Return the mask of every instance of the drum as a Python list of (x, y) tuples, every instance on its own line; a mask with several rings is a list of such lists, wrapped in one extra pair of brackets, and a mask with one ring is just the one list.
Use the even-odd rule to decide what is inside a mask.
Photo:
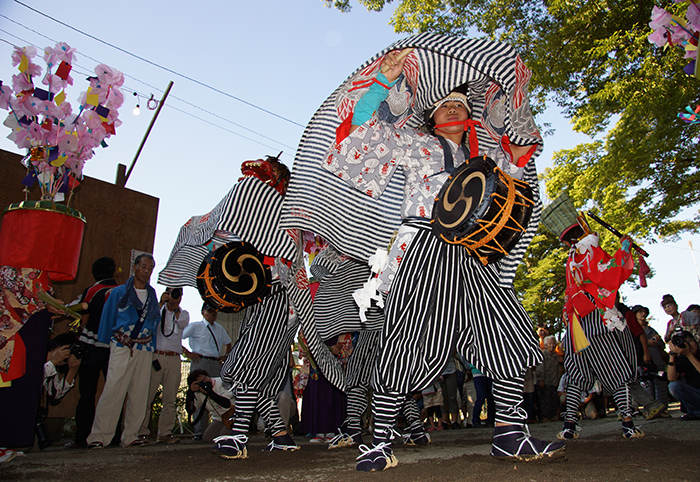
[(534, 204), (530, 187), (527, 183), (513, 178), (506, 174), (487, 156), (479, 156), (471, 159), (453, 172), (443, 186), (435, 201), (431, 223), (433, 233), (447, 243), (463, 245), (471, 256), (477, 257), (484, 265), (495, 262), (507, 255), (516, 244), (527, 227)]
[(208, 255), (199, 267), (197, 278), (197, 286), (203, 300), (219, 311), (226, 312), (233, 312), (238, 311), (245, 307), (259, 302), (270, 293), (271, 277), (270, 267), (264, 263), (265, 257), (250, 244), (241, 241), (228, 243), (220, 247)]

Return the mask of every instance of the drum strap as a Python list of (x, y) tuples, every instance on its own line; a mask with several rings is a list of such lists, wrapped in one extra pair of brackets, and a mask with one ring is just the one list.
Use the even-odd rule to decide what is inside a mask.
[[(448, 140), (441, 136), (437, 136), (437, 137), (441, 144), (444, 152), (444, 157), (445, 171), (451, 174), (455, 169), (454, 165), (454, 161), (451, 149)], [(465, 160), (469, 160), (469, 155), (465, 145), (461, 144), (461, 148), (465, 156)]]

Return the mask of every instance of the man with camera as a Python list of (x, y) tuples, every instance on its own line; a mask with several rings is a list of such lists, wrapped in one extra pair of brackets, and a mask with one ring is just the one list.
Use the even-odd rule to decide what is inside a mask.
[[(190, 373), (198, 369), (204, 370), (213, 377), (219, 377), (222, 365), (232, 346), (230, 337), (223, 326), (216, 322), (218, 311), (205, 302), (202, 307), (203, 320), (189, 324), (184, 330), (181, 338), (189, 340), (190, 350), (185, 349), (184, 353), (191, 360)], [(201, 440), (208, 423), (208, 411), (195, 425), (195, 440)], [(201, 409), (206, 411), (206, 406)], [(222, 354), (222, 347), (225, 352)]]
[(174, 426), (177, 412), (176, 406), (177, 394), (181, 378), (181, 368), (182, 338), (183, 331), (189, 322), (189, 313), (185, 310), (181, 310), (180, 305), (183, 293), (182, 288), (176, 288), (168, 287), (161, 296), (159, 304), (161, 311), (161, 320), (152, 364), (147, 412), (139, 432), (139, 437), (143, 440), (150, 434), (149, 425), (152, 403), (159, 386), (162, 386), (162, 408), (158, 424), (157, 443), (176, 443), (181, 440), (170, 434)]
[[(700, 360), (698, 360), (698, 343), (690, 331), (678, 330), (672, 336), (668, 346), (670, 354), (667, 375), (669, 382), (668, 389), (672, 396), (680, 402), (687, 412), (681, 419), (686, 421), (695, 420), (700, 420)], [(685, 381), (678, 380), (683, 374)]]

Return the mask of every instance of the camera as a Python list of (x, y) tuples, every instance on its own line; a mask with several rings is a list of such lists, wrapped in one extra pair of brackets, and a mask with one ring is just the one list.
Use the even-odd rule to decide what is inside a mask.
[(175, 288), (170, 291), (169, 296), (173, 299), (180, 299), (182, 295), (182, 289), (180, 288)]
[(680, 331), (676, 331), (672, 336), (671, 338), (671, 342), (677, 347), (682, 349), (686, 347), (684, 332)]
[(207, 380), (203, 380), (198, 384), (201, 390), (204, 390), (208, 392), (211, 391), (213, 387), (211, 382)]
[(70, 346), (70, 354), (75, 356), (76, 359), (82, 359), (87, 354), (87, 350), (86, 349), (83, 345), (79, 343), (75, 343)]

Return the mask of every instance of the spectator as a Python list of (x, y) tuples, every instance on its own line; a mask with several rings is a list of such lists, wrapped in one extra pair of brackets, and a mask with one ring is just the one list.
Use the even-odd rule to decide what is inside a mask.
[[(676, 332), (681, 339), (675, 339), (675, 335), (669, 343), (670, 356), (668, 366), (668, 376), (669, 384), (668, 388), (672, 396), (684, 406), (687, 413), (680, 418), (687, 421), (694, 420), (700, 420), (700, 360), (698, 360), (698, 343), (691, 332), (684, 330)], [(684, 375), (685, 381), (678, 380), (680, 375)]]
[[(204, 320), (188, 324), (182, 333), (182, 340), (189, 340), (190, 350), (184, 349), (185, 355), (192, 360), (190, 367), (190, 374), (195, 370), (204, 370), (215, 378), (220, 376), (221, 366), (231, 349), (231, 339), (222, 325), (216, 322), (217, 316), (217, 310), (204, 302), (201, 312)], [(194, 427), (195, 432), (194, 440), (201, 440), (208, 423), (208, 412), (201, 417), (196, 417), (199, 421)], [(206, 406), (203, 406), (202, 410), (206, 410)], [(224, 354), (221, 353), (224, 348)]]
[(157, 329), (160, 319), (157, 295), (149, 283), (155, 264), (153, 257), (147, 253), (137, 256), (133, 266), (134, 276), (129, 278), (124, 285), (117, 286), (112, 291), (104, 307), (97, 340), (110, 344), (110, 355), (108, 372), (103, 392), (98, 403), (91, 433), (87, 440), (89, 448), (96, 449), (102, 448), (112, 439), (125, 400), (127, 398), (121, 442), (122, 447), (143, 445), (146, 443), (138, 438), (138, 433), (147, 409), (151, 368), (155, 346)]
[(444, 428), (441, 423), (442, 417), (442, 412), (441, 407), (443, 403), (443, 397), (440, 384), (437, 379), (427, 388), (422, 391), (422, 395), (424, 410), (423, 414), (428, 423), (428, 427), (427, 431), (430, 432), (437, 430), (443, 430)]
[(603, 418), (607, 416), (606, 411), (607, 399), (602, 392), (602, 388), (597, 380), (593, 388), (582, 401), (581, 410), (586, 418), (592, 420)]
[(524, 388), (523, 387), (524, 397), (523, 406), (528, 415), (527, 423), (536, 423), (537, 421), (536, 399), (535, 382), (535, 367), (530, 367), (525, 371)]
[(182, 289), (169, 287), (161, 296), (160, 303), (161, 311), (160, 332), (156, 342), (156, 349), (152, 364), (149, 397), (149, 405), (139, 433), (140, 438), (146, 438), (150, 433), (148, 428), (153, 401), (159, 386), (162, 386), (162, 407), (158, 424), (157, 443), (176, 443), (181, 440), (171, 435), (175, 423), (177, 412), (176, 401), (181, 379), (182, 332), (189, 322), (189, 313), (185, 310), (181, 310), (180, 305), (183, 293)]
[(74, 346), (76, 341), (74, 336), (68, 333), (64, 333), (55, 337), (49, 341), (48, 349), (47, 360), (44, 366), (44, 380), (43, 384), (49, 404), (56, 405), (73, 387), (75, 378), (81, 365), (81, 359), (75, 356), (71, 351), (71, 347)]
[[(232, 426), (231, 419), (234, 412), (234, 394), (225, 388), (219, 377), (211, 378), (205, 370), (197, 369), (190, 373), (187, 380), (188, 388), (186, 405), (188, 413), (191, 417), (193, 413), (198, 413), (197, 417), (202, 417), (204, 413), (211, 412), (212, 416), (212, 423), (208, 426), (203, 435), (203, 442), (212, 443), (216, 437), (229, 434)], [(201, 409), (206, 404), (206, 410)]]
[[(109, 257), (102, 257), (94, 262), (92, 266), (92, 275), (96, 282), (83, 292), (79, 300), (88, 304), (87, 313), (87, 322), (83, 327), (79, 338), (79, 342), (85, 353), (78, 373), (79, 379), (78, 389), (80, 395), (75, 414), (76, 429), (75, 446), (80, 447), (87, 447), (87, 438), (90, 433), (95, 417), (96, 395), (101, 372), (106, 379), (110, 354), (109, 344), (98, 341), (98, 335), (103, 308), (111, 290), (118, 285), (114, 278), (116, 267), (115, 261)], [(121, 432), (118, 422), (116, 433), (112, 443), (118, 442)]]
[[(539, 339), (540, 350), (545, 350), (545, 338), (550, 335), (550, 331), (546, 324), (540, 322), (537, 326), (537, 332)], [(557, 356), (562, 357), (563, 361), (564, 352), (560, 344), (556, 342), (556, 347), (555, 352)]]
[(685, 311), (681, 313), (678, 312), (678, 306), (673, 296), (668, 293), (662, 297), (661, 305), (667, 315), (673, 316), (667, 324), (667, 329), (663, 340), (667, 343), (670, 341), (671, 337), (676, 329), (684, 330), (688, 331), (697, 339), (700, 334), (700, 315), (692, 311)]
[[(649, 353), (651, 357), (651, 364), (653, 368), (650, 379), (646, 381), (646, 389), (654, 399), (668, 407), (668, 397), (667, 382), (665, 372), (669, 356), (665, 349), (665, 344), (658, 332), (648, 324), (647, 319), (649, 313), (649, 309), (640, 305), (636, 305), (631, 309), (640, 325), (644, 330), (647, 341)], [(660, 415), (662, 417), (670, 417), (666, 408), (664, 408)]]
[(292, 377), (295, 364), (294, 358), (290, 346), (289, 357), (289, 365), (287, 369), (282, 387), (281, 387), (276, 400), (282, 419), (289, 433), (298, 433), (300, 430), (299, 416), (296, 396), (293, 389)]
[(443, 370), (440, 382), (441, 388), (443, 395), (443, 401), (445, 409), (443, 415), (443, 428), (461, 429), (459, 414), (459, 406), (457, 392), (457, 370), (453, 351), (449, 358), (446, 366)]
[[(492, 382), (491, 378), (485, 375), (471, 364), (467, 362), (464, 368), (471, 369), (476, 393), (476, 398), (474, 405), (472, 420), (472, 426), (476, 428), (493, 427), (495, 419), (495, 404), (492, 389)], [(485, 402), (487, 405), (487, 418), (485, 422), (481, 421), (481, 413)]]
[[(302, 433), (310, 433), (314, 437), (309, 441), (313, 443), (329, 443), (335, 434), (334, 430), (341, 426), (346, 415), (346, 394), (331, 384), (319, 370), (312, 367), (311, 374), (303, 393), (301, 420), (301, 427)], [(344, 350), (338, 336), (325, 341), (326, 345), (333, 354), (337, 356)]]
[(625, 316), (625, 320), (632, 335), (635, 349), (636, 358), (637, 374), (636, 378), (629, 382), (630, 393), (634, 398), (637, 404), (643, 406), (643, 416), (648, 420), (655, 418), (660, 415), (666, 407), (663, 403), (654, 399), (640, 383), (640, 375), (647, 370), (652, 361), (647, 338), (644, 330), (637, 320), (636, 314), (620, 301), (619, 291), (616, 298), (616, 308)]
[(72, 348), (75, 348), (77, 340), (73, 334), (65, 333), (55, 337), (49, 341), (48, 352), (44, 366), (44, 373), (42, 402), (38, 409), (36, 416), (36, 435), (38, 447), (42, 450), (52, 443), (46, 422), (49, 405), (58, 405), (61, 400), (74, 386), (74, 381), (80, 365), (80, 353), (72, 353)]
[(538, 387), (537, 389), (540, 411), (540, 421), (544, 422), (559, 420), (559, 407), (557, 391), (561, 376), (559, 361), (556, 351), (557, 344), (554, 336), (548, 335), (545, 339), (545, 349), (542, 350), (544, 358), (542, 363), (537, 366), (536, 374)]

